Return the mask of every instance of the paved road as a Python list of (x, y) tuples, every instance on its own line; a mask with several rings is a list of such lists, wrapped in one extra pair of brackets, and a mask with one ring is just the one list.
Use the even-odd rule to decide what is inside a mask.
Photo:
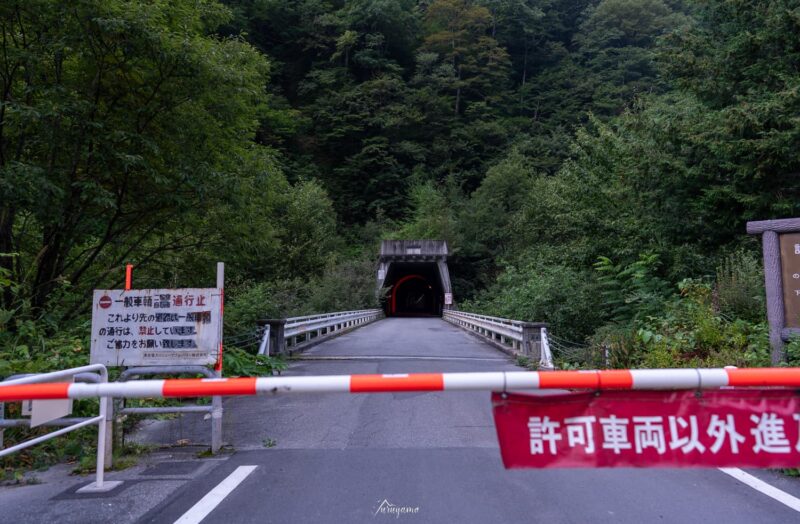
[[(503, 522), (581, 523), (586, 522), (640, 523), (645, 522), (708, 523), (799, 522), (800, 514), (717, 470), (503, 470), (491, 417), (489, 393), (459, 393), (408, 393), (361, 395), (303, 395), (268, 398), (236, 398), (226, 402), (225, 439), (237, 451), (226, 458), (201, 461), (190, 456), (157, 458), (136, 471), (118, 475), (140, 475), (124, 489), (104, 499), (78, 499), (67, 490), (48, 502), (55, 510), (0, 513), (0, 522), (10, 515), (17, 521), (104, 522), (114, 513), (118, 522), (173, 523), (228, 477), (244, 474), (243, 466), (256, 466), (202, 522), (207, 523), (321, 522), (372, 523), (383, 521), (484, 523)], [(386, 319), (316, 346), (303, 355), (309, 359), (292, 363), (287, 375), (371, 373), (488, 371), (517, 369), (507, 357), (471, 336), (436, 318), (420, 319)], [(179, 439), (208, 442), (208, 422), (187, 419), (150, 424), (138, 435), (141, 441), (173, 442)], [(800, 482), (769, 472), (751, 472), (786, 492), (800, 498)], [(396, 514), (380, 511), (381, 504), (407, 508), (408, 513)], [(0, 490), (0, 509), (10, 499)]]

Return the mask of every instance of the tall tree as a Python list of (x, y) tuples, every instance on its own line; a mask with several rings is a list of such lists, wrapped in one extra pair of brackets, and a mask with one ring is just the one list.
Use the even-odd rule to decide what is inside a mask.
[(491, 103), (500, 101), (508, 80), (509, 57), (507, 53), (492, 36), (485, 34), (491, 23), (491, 16), (487, 8), (459, 0), (437, 0), (427, 7), (425, 21), (428, 32), (423, 45), (423, 50), (435, 53), (452, 68), (453, 113), (457, 116), (463, 113), (465, 103), (476, 101)]
[(598, 115), (609, 116), (618, 114), (631, 104), (636, 96), (654, 92), (663, 92), (666, 86), (659, 80), (655, 60), (657, 39), (686, 23), (686, 17), (673, 11), (663, 0), (603, 0), (596, 6), (590, 7), (585, 14), (585, 18), (576, 37), (578, 63), (585, 72), (584, 81), (588, 85), (584, 90), (588, 96), (586, 103), (589, 109)]
[[(67, 3), (49, 0), (3, 3), (0, 9), (0, 214), (0, 253), (21, 252), (23, 257), (0, 257), (0, 263), (30, 288), (33, 306), (42, 307), (59, 280), (96, 286), (110, 269), (135, 253), (140, 260), (195, 244), (199, 240), (181, 226), (186, 214), (221, 198), (235, 153), (245, 145), (255, 129), (268, 65), (250, 46), (237, 39), (219, 39), (209, 35), (227, 18), (227, 11), (213, 1), (145, 2), (85, 0)], [(95, 262), (111, 251), (118, 257), (93, 273)]]
[(794, 0), (778, 0), (760, 3), (714, 0), (701, 5), (697, 23), (672, 36), (664, 50), (663, 63), (669, 76), (688, 97), (699, 102), (695, 130), (686, 136), (688, 150), (696, 160), (696, 178), (693, 183), (703, 195), (700, 204), (708, 213), (708, 223), (733, 234), (748, 219), (794, 216), (800, 213), (800, 160), (796, 153), (800, 140), (800, 96), (800, 8)]

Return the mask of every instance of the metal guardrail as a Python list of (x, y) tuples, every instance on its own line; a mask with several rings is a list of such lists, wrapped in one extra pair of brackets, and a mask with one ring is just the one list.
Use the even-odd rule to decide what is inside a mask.
[[(51, 421), (42, 425), (67, 426), (60, 429), (28, 440), (7, 448), (0, 449), (0, 457), (5, 456), (87, 426), (98, 425), (98, 435), (96, 477), (95, 482), (77, 491), (84, 493), (109, 491), (118, 485), (119, 481), (104, 482), (104, 474), (106, 459), (106, 453), (110, 454), (111, 420), (109, 406), (111, 398), (100, 398), (99, 403), (99, 413), (97, 417), (81, 418), (62, 418)], [(60, 379), (78, 379), (84, 382), (108, 383), (108, 373), (106, 367), (101, 364), (93, 364), (75, 368), (47, 373), (27, 375), (19, 378), (12, 377), (1, 382), (2, 386), (32, 384), (56, 382)], [(30, 427), (30, 421), (22, 419), (7, 420), (0, 417), (0, 432), (4, 427), (26, 426)], [(0, 402), (0, 414), (2, 414), (4, 405)]]
[(259, 325), (265, 328), (258, 353), (263, 355), (278, 354), (299, 350), (315, 344), (328, 337), (346, 330), (352, 329), (377, 320), (382, 317), (383, 311), (379, 309), (338, 312), (281, 319), (271, 319), (259, 321)]
[(452, 310), (444, 310), (443, 319), (477, 335), (504, 351), (514, 355), (521, 355), (537, 361), (540, 369), (550, 370), (554, 369), (547, 333), (547, 324), (541, 323), (528, 322)]

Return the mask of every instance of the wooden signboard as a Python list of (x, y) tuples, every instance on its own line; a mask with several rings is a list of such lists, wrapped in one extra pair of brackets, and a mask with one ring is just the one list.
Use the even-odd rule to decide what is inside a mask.
[(779, 234), (781, 258), (783, 291), (783, 299), (785, 322), (786, 328), (800, 328), (800, 233)]
[(772, 363), (776, 365), (785, 362), (784, 344), (791, 336), (800, 336), (800, 218), (747, 222), (747, 233), (752, 234), (761, 234), (763, 250), (768, 319), (770, 330), (770, 342), (772, 349)]

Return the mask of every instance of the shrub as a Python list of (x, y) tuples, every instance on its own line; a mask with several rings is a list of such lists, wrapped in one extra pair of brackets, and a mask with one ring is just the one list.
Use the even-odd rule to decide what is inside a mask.
[(584, 340), (601, 322), (602, 312), (598, 305), (598, 290), (596, 281), (591, 272), (578, 270), (562, 265), (549, 265), (534, 261), (523, 267), (508, 266), (498, 278), (495, 284), (473, 301), (463, 303), (461, 307), (466, 311), (470, 311), (519, 320), (545, 322), (549, 323), (550, 331), (565, 339)]
[(328, 312), (374, 308), (378, 306), (376, 291), (376, 279), (377, 267), (373, 257), (363, 257), (347, 260), (337, 263), (330, 263), (321, 277), (311, 282), (310, 297), (311, 308), (315, 312)]
[(655, 271), (659, 265), (659, 256), (655, 254), (640, 254), (638, 260), (627, 265), (615, 264), (608, 257), (602, 257), (593, 265), (599, 275), (598, 279), (604, 306), (607, 310), (611, 320), (617, 322), (625, 322), (656, 314), (662, 309), (666, 297), (669, 293), (667, 283), (655, 275)]
[(609, 326), (598, 331), (592, 339), (596, 345), (607, 345), (610, 349), (612, 367), (634, 368), (673, 367), (722, 367), (728, 365), (743, 367), (769, 366), (768, 326), (764, 323), (755, 323), (740, 319), (731, 320), (717, 314), (712, 299), (712, 287), (708, 284), (693, 280), (685, 280), (679, 286), (680, 296), (668, 302), (663, 312), (625, 325)]
[(727, 316), (734, 318), (740, 318), (754, 322), (761, 322), (765, 317), (765, 298), (763, 269), (760, 260), (750, 252), (741, 250), (726, 256), (716, 269), (716, 277), (715, 292), (720, 312)]

